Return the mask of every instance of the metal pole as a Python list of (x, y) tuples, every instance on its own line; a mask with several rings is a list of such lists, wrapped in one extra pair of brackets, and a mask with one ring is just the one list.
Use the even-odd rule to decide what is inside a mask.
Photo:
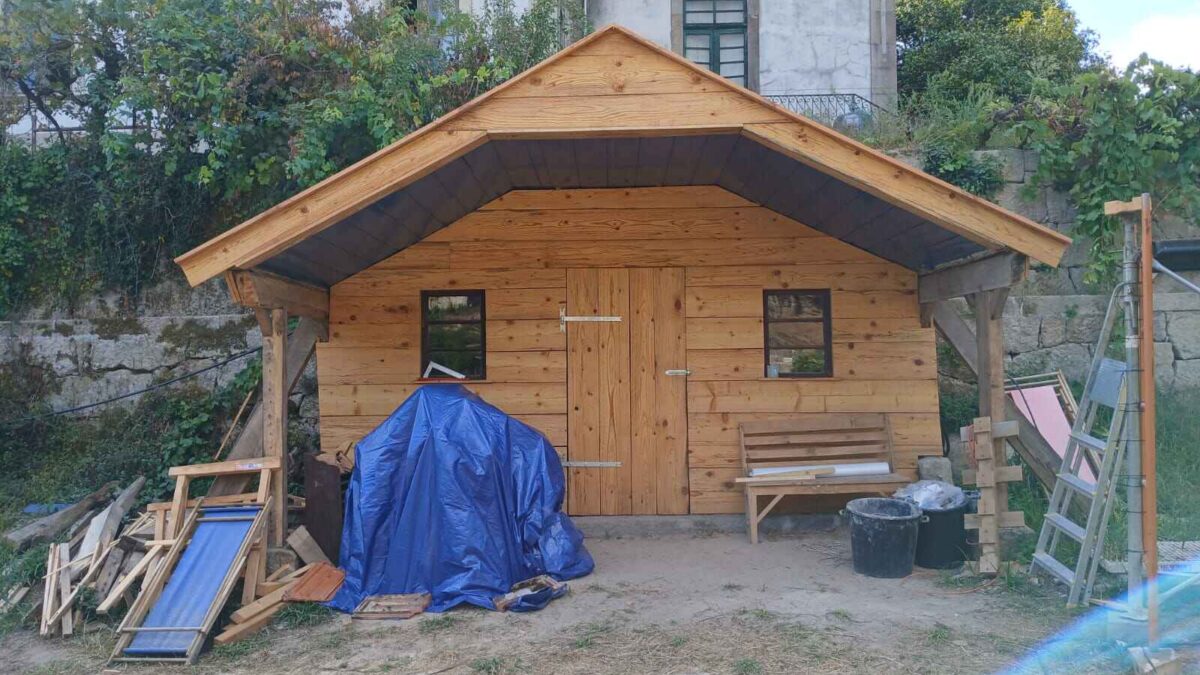
[(1147, 590), (1146, 594), (1148, 645), (1152, 647), (1157, 638), (1158, 606), (1156, 580), (1158, 568), (1157, 543), (1156, 435), (1156, 403), (1153, 325), (1153, 274), (1152, 207), (1151, 196), (1144, 192), (1141, 197), (1141, 208), (1139, 260), (1139, 331), (1141, 416), (1141, 460), (1144, 484), (1143, 488), (1142, 531)]
[(1123, 431), (1126, 441), (1126, 483), (1128, 508), (1127, 517), (1127, 550), (1128, 614), (1131, 619), (1140, 620), (1145, 618), (1145, 606), (1142, 599), (1143, 561), (1142, 510), (1143, 512), (1140, 395), (1139, 361), (1137, 296), (1135, 290), (1137, 279), (1137, 228), (1127, 221), (1124, 225), (1124, 250), (1122, 266), (1122, 279), (1124, 287), (1125, 323), (1126, 328), (1125, 357), (1129, 374), (1126, 378), (1127, 395), (1126, 402), (1126, 414)]

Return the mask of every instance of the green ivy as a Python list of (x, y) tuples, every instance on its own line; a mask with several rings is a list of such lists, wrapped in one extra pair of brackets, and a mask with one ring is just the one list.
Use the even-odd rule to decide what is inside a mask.
[(1041, 157), (1036, 182), (1067, 192), (1079, 211), (1074, 232), (1092, 241), (1091, 266), (1087, 280), (1092, 282), (1119, 269), (1121, 231), (1118, 219), (1103, 216), (1103, 203), (1110, 200), (1128, 200), (1146, 191), (1155, 199), (1155, 217), (1170, 213), (1192, 221), (1200, 220), (1200, 74), (1173, 68), (1143, 57), (1121, 73), (1107, 70), (1085, 73), (1067, 85), (1047, 88), (1043, 95), (1022, 104), (1014, 114), (1019, 117), (1012, 130), (1016, 138), (1036, 150)]
[(943, 144), (933, 144), (925, 148), (923, 155), (923, 169), (928, 173), (960, 187), (969, 192), (989, 199), (994, 198), (1003, 185), (1002, 167), (998, 160), (990, 156), (980, 157), (969, 151)]

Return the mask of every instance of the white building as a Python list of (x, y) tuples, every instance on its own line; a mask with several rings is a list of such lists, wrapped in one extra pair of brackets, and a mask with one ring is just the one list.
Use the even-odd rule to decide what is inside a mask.
[[(593, 27), (617, 23), (765, 95), (807, 100), (782, 100), (800, 107), (845, 106), (868, 101), (885, 109), (894, 106), (897, 95), (894, 0), (581, 0)], [(458, 0), (460, 10), (481, 12), (487, 0)], [(516, 0), (517, 9), (524, 9), (530, 0)]]

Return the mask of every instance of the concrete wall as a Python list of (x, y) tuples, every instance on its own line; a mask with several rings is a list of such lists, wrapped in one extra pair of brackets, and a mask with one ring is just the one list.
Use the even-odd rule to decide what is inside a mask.
[(850, 93), (871, 97), (870, 3), (866, 1), (826, 0), (777, 0), (762, 3), (760, 29), (760, 91), (765, 94), (805, 94)]
[(672, 49), (672, 34), (673, 4), (672, 0), (591, 0), (588, 4), (588, 19), (595, 28), (600, 28), (609, 24), (618, 24), (631, 30), (667, 49)]

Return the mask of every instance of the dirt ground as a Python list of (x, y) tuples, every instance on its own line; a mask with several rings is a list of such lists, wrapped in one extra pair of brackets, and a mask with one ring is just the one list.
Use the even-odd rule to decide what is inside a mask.
[[(570, 582), (572, 592), (538, 613), (508, 615), (471, 608), (395, 622), (355, 621), (340, 615), (313, 627), (269, 629), (246, 641), (204, 654), (198, 672), (271, 674), (300, 672), (399, 673), (823, 673), (970, 673), (1002, 670), (1070, 620), (1057, 596), (1004, 580), (962, 585), (942, 573), (920, 570), (904, 580), (871, 579), (853, 574), (846, 530), (785, 536), (750, 547), (742, 534), (674, 535), (650, 539), (589, 539), (587, 544), (596, 561), (595, 574)], [(113, 641), (110, 629), (65, 641), (46, 641), (27, 631), (0, 640), (5, 672), (94, 673), (101, 669)], [(151, 672), (150, 668), (120, 666), (116, 672)], [(152, 672), (172, 671), (157, 665)]]

